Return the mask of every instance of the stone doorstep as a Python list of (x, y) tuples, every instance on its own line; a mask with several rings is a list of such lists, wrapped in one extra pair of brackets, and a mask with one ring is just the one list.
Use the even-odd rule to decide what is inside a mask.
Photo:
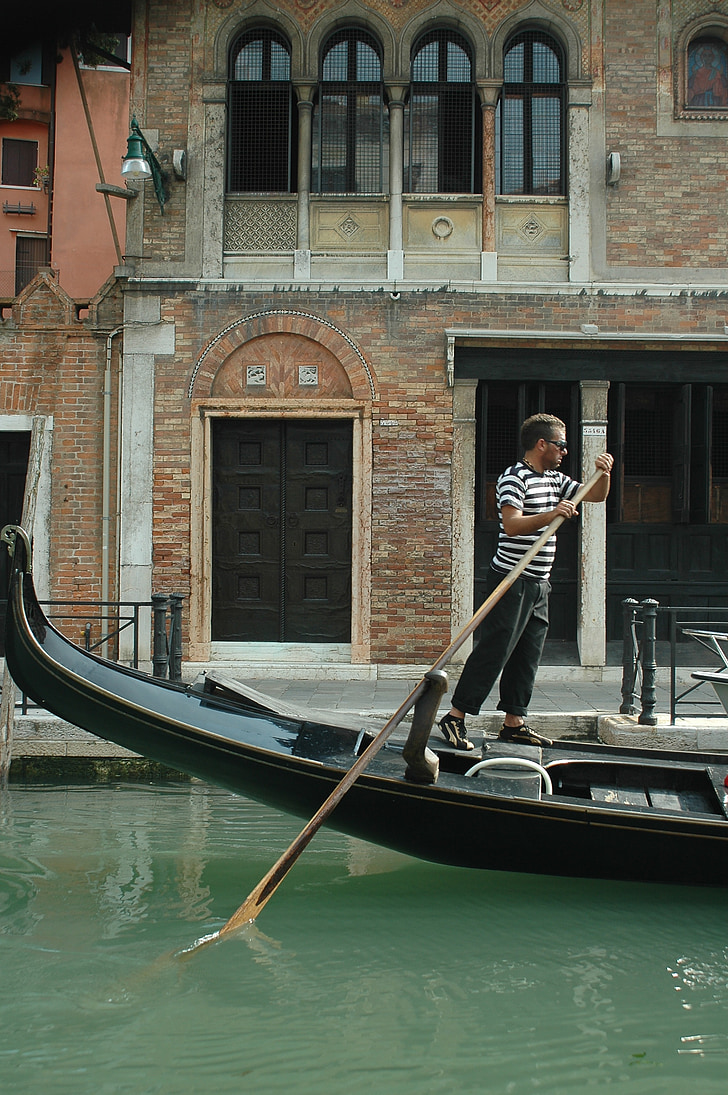
[(682, 718), (675, 724), (670, 725), (668, 716), (659, 714), (657, 725), (652, 727), (638, 724), (638, 716), (620, 715), (599, 715), (597, 730), (599, 740), (610, 745), (644, 748), (680, 749), (709, 752), (716, 751), (728, 751), (728, 717), (702, 718)]

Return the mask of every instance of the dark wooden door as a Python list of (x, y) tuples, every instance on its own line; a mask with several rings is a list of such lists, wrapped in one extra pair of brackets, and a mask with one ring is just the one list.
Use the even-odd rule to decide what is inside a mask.
[[(29, 432), (0, 432), (0, 530), (7, 524), (18, 524), (21, 520), (31, 436)], [(0, 545), (0, 654), (4, 654), (4, 645), (6, 602), (10, 572), (10, 559), (5, 545)]]
[(240, 419), (215, 421), (213, 428), (213, 520), (212, 641), (333, 643), (350, 641), (351, 615), (351, 499), (352, 427), (350, 421)]

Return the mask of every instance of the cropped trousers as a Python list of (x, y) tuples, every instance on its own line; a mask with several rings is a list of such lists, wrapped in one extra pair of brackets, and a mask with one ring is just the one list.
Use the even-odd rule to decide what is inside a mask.
[[(548, 629), (549, 581), (519, 577), (494, 606), (479, 628), (475, 646), (463, 668), (460, 679), (452, 696), (452, 707), (469, 714), (477, 714), (500, 674), (498, 709), (513, 715), (526, 717)], [(505, 576), (491, 567), (486, 585), (486, 598), (498, 585)]]

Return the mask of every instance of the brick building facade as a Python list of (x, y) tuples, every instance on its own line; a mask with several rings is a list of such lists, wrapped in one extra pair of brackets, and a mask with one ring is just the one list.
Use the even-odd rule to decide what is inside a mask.
[[(122, 599), (147, 600), (153, 589), (184, 593), (187, 661), (360, 674), (433, 660), (472, 611), (495, 534), (493, 478), (517, 452), (517, 425), (528, 412), (552, 409), (568, 422), (570, 473), (587, 475), (606, 440), (619, 461), (609, 507), (586, 507), (579, 528), (564, 531), (554, 578), (552, 640), (576, 648), (583, 666), (604, 665), (607, 639), (617, 637), (623, 595), (710, 604), (725, 596), (728, 453), (721, 419), (728, 403), (725, 264), (728, 4), (493, 0), (375, 2), (139, 0), (133, 4), (131, 109), (167, 175), (163, 213), (150, 183), (128, 204), (125, 261), (83, 319), (41, 278), (2, 320), (3, 425), (14, 413), (10, 386), (24, 339), (56, 346), (66, 383), (24, 389), (25, 414), (53, 414), (52, 486), (47, 516), (50, 588), (67, 589), (85, 572), (91, 596), (106, 565), (110, 589)], [(110, 478), (119, 495), (103, 555), (99, 527), (104, 402), (97, 385), (112, 358)], [(71, 317), (42, 331), (25, 316), (34, 299)], [(60, 488), (80, 450), (94, 455), (77, 469), (79, 504)], [(95, 370), (95, 403), (80, 404), (84, 369)]]

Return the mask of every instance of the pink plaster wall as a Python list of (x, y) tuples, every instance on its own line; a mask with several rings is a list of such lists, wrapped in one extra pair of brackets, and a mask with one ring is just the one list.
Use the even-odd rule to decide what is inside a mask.
[[(66, 292), (75, 299), (91, 298), (111, 273), (118, 262), (104, 196), (94, 189), (99, 177), (88, 127), (72, 61), (67, 50), (57, 68), (56, 111), (55, 173), (52, 232), (52, 264), (60, 270), (59, 280)], [(114, 69), (80, 69), (105, 180), (118, 186), (123, 185), (120, 171), (129, 130), (129, 73)], [(122, 254), (125, 237), (126, 200), (112, 196), (109, 201)]]
[[(47, 235), (48, 223), (48, 197), (42, 189), (35, 187), (14, 187), (0, 185), (0, 296), (13, 296), (16, 239), (17, 233)], [(48, 88), (29, 87), (22, 88), (24, 109), (21, 116), (13, 122), (0, 121), (0, 138), (38, 141), (38, 167), (48, 163), (48, 127), (50, 92)], [(35, 206), (35, 214), (17, 214), (3, 212), (2, 207), (6, 202), (10, 205)]]

